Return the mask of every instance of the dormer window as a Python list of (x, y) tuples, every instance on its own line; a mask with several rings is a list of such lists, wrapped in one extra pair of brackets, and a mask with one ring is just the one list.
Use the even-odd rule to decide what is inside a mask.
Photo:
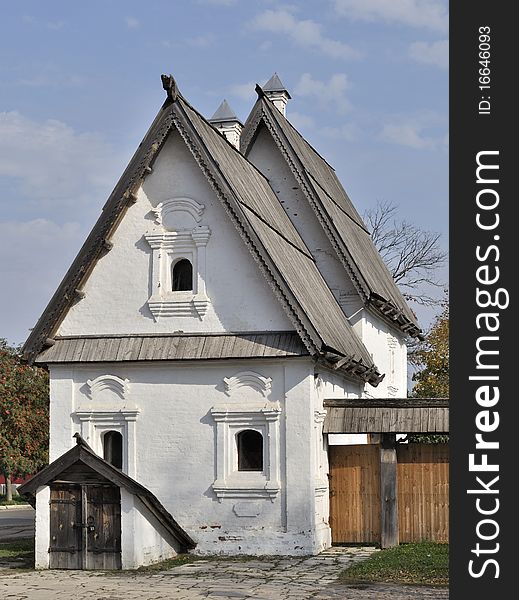
[(172, 265), (172, 291), (191, 291), (193, 288), (193, 268), (191, 262), (187, 259), (180, 259)]

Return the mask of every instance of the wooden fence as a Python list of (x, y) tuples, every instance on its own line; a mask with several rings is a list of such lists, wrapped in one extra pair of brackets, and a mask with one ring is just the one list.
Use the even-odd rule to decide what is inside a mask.
[[(425, 539), (441, 542), (448, 542), (449, 478), (449, 459), (448, 444), (397, 444), (397, 492), (398, 536), (400, 542), (411, 542)], [(383, 503), (380, 494), (381, 471), (380, 466), (381, 447), (374, 445), (330, 446), (330, 522), (333, 543), (381, 543), (381, 512)]]
[(449, 444), (398, 444), (397, 449), (397, 485), (399, 528), (399, 536), (400, 542), (414, 542), (426, 539), (441, 542), (448, 542), (449, 530)]

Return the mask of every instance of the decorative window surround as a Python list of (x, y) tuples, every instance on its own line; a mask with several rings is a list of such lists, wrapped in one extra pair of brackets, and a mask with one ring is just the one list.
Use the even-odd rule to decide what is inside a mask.
[(136, 421), (139, 414), (139, 409), (123, 409), (111, 411), (101, 411), (92, 409), (90, 410), (78, 410), (72, 415), (79, 419), (82, 437), (87, 440), (91, 447), (99, 456), (103, 456), (103, 435), (108, 431), (118, 431), (123, 436), (123, 465), (122, 470), (131, 477), (136, 478)]
[(314, 409), (314, 421), (315, 441), (314, 445), (316, 452), (315, 451), (316, 469), (316, 478), (314, 487), (315, 491), (315, 496), (318, 497), (322, 496), (328, 492), (328, 481), (324, 479), (323, 456), (323, 447), (322, 449), (323, 437), (322, 430), (327, 411), (323, 409)]
[[(152, 294), (148, 301), (149, 308), (155, 318), (173, 316), (193, 316), (202, 319), (207, 312), (210, 302), (206, 292), (206, 249), (211, 233), (209, 226), (197, 225), (193, 228), (186, 227), (186, 214), (188, 221), (200, 223), (205, 206), (192, 199), (183, 197), (171, 199), (159, 204), (154, 210), (156, 217), (156, 223), (160, 228), (146, 233), (144, 237), (152, 249)], [(188, 259), (193, 266), (193, 289), (188, 291), (172, 291), (171, 266), (179, 259)], [(185, 227), (177, 227), (181, 223)]]
[(105, 390), (109, 390), (113, 392), (123, 399), (129, 390), (129, 379), (122, 379), (113, 375), (102, 375), (92, 380), (87, 380), (87, 384), (89, 391), (90, 398), (95, 399), (99, 394)]
[(272, 380), (270, 377), (264, 377), (257, 373), (252, 371), (244, 371), (236, 373), (234, 376), (228, 378), (224, 378), (225, 392), (230, 397), (238, 388), (245, 387), (250, 387), (259, 392), (263, 397), (267, 398), (270, 393)]
[(174, 223), (175, 216), (174, 213), (185, 212), (189, 214), (197, 223), (200, 222), (205, 206), (190, 198), (184, 197), (179, 197), (160, 202), (154, 210), (156, 217), (156, 223), (164, 227), (165, 229), (170, 230), (169, 223), (171, 214)]
[[(249, 406), (245, 409), (232, 405), (222, 405), (211, 408), (211, 413), (216, 423), (216, 479), (212, 487), (220, 503), (225, 498), (268, 498), (273, 502), (280, 491), (280, 422), (281, 408), (277, 402), (271, 405)], [(246, 429), (251, 429), (261, 433), (264, 441), (264, 468), (262, 472), (238, 471), (236, 439), (236, 434)]]

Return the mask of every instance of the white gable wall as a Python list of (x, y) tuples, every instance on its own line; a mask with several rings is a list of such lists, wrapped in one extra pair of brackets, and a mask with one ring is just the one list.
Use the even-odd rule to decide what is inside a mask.
[[(95, 266), (83, 289), (87, 296), (71, 308), (58, 330), (58, 335), (110, 334), (192, 332), (222, 332), (290, 330), (294, 328), (213, 191), (178, 134), (174, 132), (168, 139), (154, 164), (153, 172), (148, 176), (138, 194), (137, 202), (128, 209), (122, 221), (112, 237), (113, 247)], [(163, 232), (162, 228), (156, 223), (153, 208), (169, 199), (186, 197), (205, 207), (200, 221), (185, 222), (186, 213), (180, 213), (179, 228), (205, 226), (209, 228), (210, 235), (206, 248), (206, 290), (210, 303), (204, 316), (159, 316), (156, 321), (147, 304), (152, 292), (152, 250), (143, 235), (147, 232)]]
[(403, 398), (407, 397), (407, 347), (405, 337), (380, 318), (369, 311), (364, 309), (359, 315), (359, 320), (354, 327), (359, 331), (366, 346), (372, 354), (374, 362), (385, 376), (381, 383), (376, 387), (366, 384), (365, 389), (366, 396), (374, 398), (384, 398), (388, 397)]
[(362, 306), (360, 298), (352, 283), (339, 260), (336, 253), (324, 232), (306, 198), (303, 194), (297, 182), (267, 129), (261, 127), (247, 157), (268, 179), (270, 184), (291, 220), (316, 261), (317, 267), (347, 316), (351, 315)]

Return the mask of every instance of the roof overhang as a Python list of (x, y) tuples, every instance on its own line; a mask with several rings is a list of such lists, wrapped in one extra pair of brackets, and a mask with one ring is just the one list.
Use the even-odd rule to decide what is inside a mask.
[(428, 433), (443, 434), (449, 432), (449, 399), (421, 398), (386, 398), (384, 399), (332, 399), (323, 401), (327, 413), (324, 422), (323, 432), (329, 434), (362, 433)]

